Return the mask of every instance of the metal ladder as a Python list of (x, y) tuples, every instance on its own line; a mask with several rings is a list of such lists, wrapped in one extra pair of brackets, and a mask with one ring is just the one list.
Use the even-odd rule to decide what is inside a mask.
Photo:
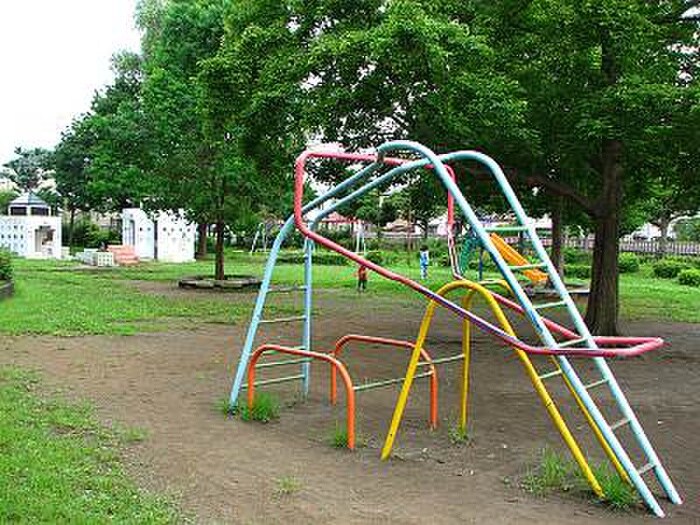
[[(491, 158), (475, 152), (469, 152), (470, 158), (477, 158), (490, 168), (516, 219), (516, 225), (509, 227), (485, 228), (459, 191), (455, 196), (455, 201), (468, 220), (483, 246), (492, 258), (510, 287), (542, 342), (548, 347), (555, 348), (577, 347), (594, 349), (598, 347), (558, 273), (554, 267), (533, 226), (500, 168)], [(632, 483), (644, 501), (657, 516), (663, 517), (664, 513), (642, 476), (652, 471), (671, 502), (679, 505), (682, 501), (612, 372), (604, 358), (593, 358), (599, 377), (587, 384), (582, 381), (572, 361), (563, 356), (556, 356), (559, 368), (584, 405)], [(490, 236), (491, 232), (508, 233), (523, 233), (535, 254), (537, 262), (516, 266), (509, 266), (496, 248)], [(549, 280), (558, 296), (557, 300), (535, 306), (525, 292), (515, 274), (530, 269), (537, 269), (547, 273)], [(564, 341), (557, 341), (544, 322), (541, 311), (564, 307), (579, 337)], [(611, 422), (606, 420), (593, 397), (594, 392), (598, 395), (605, 386), (609, 390), (620, 413), (620, 418)], [(623, 427), (629, 427), (644, 456), (642, 464), (635, 465), (615, 432)], [(560, 375), (557, 371), (540, 375), (543, 380)]]
[[(293, 226), (291, 219), (285, 224), (275, 240), (271, 249), (266, 265), (264, 276), (258, 294), (229, 398), (229, 406), (234, 407), (237, 402), (240, 391), (248, 388), (244, 382), (250, 357), (259, 331), (261, 326), (302, 322), (303, 328), (301, 344), (292, 348), (298, 349), (311, 350), (311, 308), (312, 304), (311, 273), (313, 246), (311, 242), (307, 240), (304, 246), (304, 285), (283, 291), (292, 292), (296, 289), (304, 292), (304, 311), (302, 315), (272, 318), (263, 318), (263, 313), (270, 293), (277, 293), (270, 288), (274, 270), (282, 244)], [(304, 396), (308, 395), (310, 375), (310, 357), (288, 358), (255, 364), (255, 369), (265, 369), (301, 365), (300, 373), (267, 379), (257, 380), (254, 386), (277, 384), (294, 381), (301, 381)]]

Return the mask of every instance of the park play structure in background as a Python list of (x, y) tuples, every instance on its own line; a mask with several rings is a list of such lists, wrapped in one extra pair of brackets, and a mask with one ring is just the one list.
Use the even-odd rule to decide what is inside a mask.
[[(336, 402), (337, 374), (341, 376), (346, 391), (348, 448), (354, 448), (355, 392), (396, 384), (402, 386), (382, 452), (383, 460), (390, 456), (413, 381), (421, 377), (430, 379), (430, 426), (437, 424), (437, 365), (455, 361), (462, 361), (462, 387), (459, 429), (465, 432), (467, 423), (471, 326), (491, 334), (515, 351), (536, 391), (594, 493), (603, 497), (603, 490), (548, 392), (544, 382), (561, 376), (598, 441), (620, 476), (634, 487), (654, 514), (663, 518), (664, 512), (643, 477), (653, 472), (662, 489), (671, 502), (680, 505), (681, 499), (606, 361), (605, 357), (630, 357), (659, 348), (664, 343), (660, 338), (640, 337), (596, 337), (592, 335), (547, 254), (536, 232), (498, 164), (488, 156), (474, 151), (461, 151), (440, 155), (415, 142), (395, 141), (380, 146), (375, 154), (359, 154), (326, 150), (307, 150), (296, 161), (294, 215), (285, 222), (273, 244), (230, 394), (230, 404), (235, 407), (242, 389), (247, 389), (249, 406), (254, 403), (256, 386), (300, 380), (305, 396), (309, 390), (311, 360), (327, 362), (332, 367), (330, 401)], [(416, 169), (438, 177), (447, 190), (448, 223), (454, 225), (455, 209), (459, 211), (485, 251), (489, 254), (502, 276), (496, 283), (507, 294), (498, 294), (482, 284), (465, 280), (460, 272), (452, 235), (449, 240), (454, 280), (435, 292), (417, 282), (374, 263), (318, 234), (316, 230), (322, 218), (369, 191)], [(315, 243), (332, 250), (384, 277), (409, 287), (428, 299), (428, 305), (415, 342), (351, 334), (341, 338), (331, 352), (313, 351), (311, 345), (313, 283), (312, 264)], [(295, 227), (306, 238), (304, 276), (304, 315), (268, 319), (262, 317), (277, 259), (282, 244)], [(458, 187), (450, 164), (463, 161), (478, 162), (489, 170), (517, 220), (513, 226), (485, 228)], [(351, 341), (393, 346), (406, 349), (411, 354), (404, 377), (355, 386), (340, 356), (341, 350)], [(430, 328), (433, 313), (439, 305), (457, 315), (463, 327), (462, 350), (456, 355), (433, 360), (423, 345)], [(313, 159), (345, 162), (357, 169), (354, 174), (308, 204), (302, 205), (307, 163)], [(254, 347), (260, 325), (303, 322), (302, 340), (299, 345), (264, 344)], [(520, 273), (537, 282), (548, 281), (556, 294), (556, 300), (534, 305), (517, 277)], [(530, 322), (543, 346), (534, 346), (519, 339), (503, 313), (504, 308), (523, 316)], [(532, 263), (510, 248), (497, 234), (515, 233), (523, 234), (538, 260)], [(498, 326), (472, 313), (471, 304), (475, 297), (483, 297), (498, 322)], [(256, 371), (300, 365), (299, 374), (257, 380)], [(616, 432), (627, 427), (642, 454), (633, 460)], [(600, 402), (607, 392), (619, 412), (618, 420), (608, 421), (601, 413)], [(573, 331), (545, 317), (542, 311), (560, 309), (567, 312)], [(593, 359), (598, 375), (585, 380), (577, 359)], [(553, 366), (543, 372), (537, 370), (530, 357), (546, 355)], [(305, 217), (307, 213), (333, 198), (334, 202), (308, 223)], [(288, 355), (293, 357), (268, 362), (262, 358), (272, 355)], [(465, 292), (459, 302), (446, 297), (458, 291)], [(390, 153), (404, 153), (404, 157), (389, 157)]]

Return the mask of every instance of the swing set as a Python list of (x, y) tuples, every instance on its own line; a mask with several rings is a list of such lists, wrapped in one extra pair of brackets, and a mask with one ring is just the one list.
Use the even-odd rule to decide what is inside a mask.
[[(402, 385), (381, 454), (382, 459), (390, 458), (414, 379), (430, 380), (430, 404), (429, 425), (434, 428), (438, 423), (437, 406), (438, 375), (436, 365), (462, 362), (459, 429), (466, 431), (468, 421), (469, 373), (472, 328), (486, 332), (513, 349), (556, 428), (595, 494), (603, 497), (603, 490), (546, 386), (546, 382), (561, 377), (607, 457), (623, 479), (632, 485), (653, 513), (662, 518), (665, 514), (643, 476), (652, 472), (669, 500), (680, 505), (681, 499), (622, 390), (607, 363), (608, 357), (632, 357), (660, 348), (664, 340), (652, 337), (593, 337), (548, 256), (537, 233), (496, 161), (477, 151), (460, 151), (439, 155), (417, 142), (395, 141), (378, 146), (376, 155), (327, 150), (308, 150), (298, 157), (295, 167), (294, 214), (283, 225), (271, 247), (262, 282), (231, 389), (230, 404), (235, 407), (242, 389), (247, 389), (247, 404), (253, 405), (257, 386), (300, 381), (303, 395), (308, 395), (311, 361), (329, 363), (331, 371), (330, 403), (337, 403), (337, 375), (341, 377), (346, 393), (348, 449), (355, 446), (355, 392), (396, 385)], [(454, 280), (436, 291), (365, 258), (360, 252), (348, 250), (316, 232), (324, 217), (373, 189), (397, 180), (400, 176), (416, 171), (437, 176), (447, 191), (448, 247)], [(419, 293), (427, 299), (426, 311), (415, 342), (352, 334), (340, 338), (332, 349), (312, 350), (313, 255), (315, 244), (336, 252), (353, 262)], [(304, 281), (304, 315), (268, 319), (262, 317), (278, 256), (283, 243), (295, 227), (305, 238)], [(485, 227), (458, 187), (451, 164), (465, 161), (478, 162), (491, 173), (517, 221), (511, 226)], [(355, 385), (343, 361), (348, 343), (378, 344), (407, 350), (410, 354), (405, 376)], [(475, 242), (491, 257), (502, 277), (497, 281), (478, 283), (464, 279), (453, 233), (457, 209), (473, 234)], [(462, 327), (462, 352), (452, 356), (433, 358), (424, 347), (434, 313), (439, 306), (456, 315)], [(303, 195), (308, 161), (346, 162), (357, 170), (330, 190), (304, 206)], [(301, 344), (256, 344), (261, 325), (302, 322)], [(558, 300), (537, 304), (528, 296), (518, 275), (533, 281), (547, 279), (556, 294)], [(541, 343), (529, 344), (518, 337), (505, 315), (504, 309), (529, 320)], [(534, 254), (535, 262), (525, 259), (497, 234), (516, 234), (523, 236)], [(258, 380), (257, 371), (301, 366), (297, 374)], [(616, 431), (627, 427), (641, 452), (633, 459)], [(485, 301), (496, 324), (474, 313), (471, 308), (476, 297)], [(609, 422), (599, 408), (606, 399), (615, 402), (620, 418)], [(543, 311), (556, 309), (566, 314), (572, 330), (544, 316)], [(591, 359), (595, 365), (596, 377), (580, 365), (580, 358)], [(542, 355), (552, 364), (542, 372), (532, 361)], [(331, 200), (330, 205), (319, 211), (313, 220), (307, 220), (305, 215)], [(273, 360), (263, 360), (263, 356), (283, 356)], [(504, 294), (489, 289), (497, 285)]]

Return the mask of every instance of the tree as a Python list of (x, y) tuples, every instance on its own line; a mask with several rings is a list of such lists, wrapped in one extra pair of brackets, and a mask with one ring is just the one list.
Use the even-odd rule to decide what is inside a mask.
[[(646, 197), (653, 164), (661, 157), (669, 158), (657, 141), (659, 129), (674, 130), (695, 82), (693, 54), (697, 24), (681, 18), (689, 4), (681, 0), (665, 2), (631, 0), (538, 0), (525, 3), (513, 0), (482, 3), (481, 11), (484, 21), (480, 26), (499, 55), (502, 65), (524, 89), (528, 106), (528, 121), (538, 137), (538, 145), (529, 149), (531, 156), (502, 154), (512, 177), (539, 186), (564, 198), (584, 210), (592, 222), (595, 235), (591, 289), (585, 320), (596, 333), (616, 333), (618, 312), (618, 263), (619, 241), (625, 206), (631, 207)], [(654, 175), (663, 179), (667, 173), (657, 171)]]
[(0, 191), (0, 215), (7, 213), (8, 208), (11, 201), (18, 197), (18, 193), (15, 191), (9, 190), (7, 191)]
[(215, 56), (219, 48), (224, 29), (223, 15), (224, 1), (199, 1), (193, 2), (178, 0), (162, 2), (156, 0), (140, 2), (137, 19), (143, 31), (144, 67), (145, 76), (142, 91), (143, 108), (150, 132), (150, 157), (149, 174), (154, 186), (148, 206), (161, 209), (185, 209), (188, 217), (202, 226), (199, 232), (206, 231), (206, 225), (212, 223), (216, 225), (216, 248), (215, 275), (216, 279), (224, 279), (224, 237), (227, 226), (246, 213), (250, 207), (247, 180), (250, 171), (238, 159), (233, 135), (225, 130), (212, 131), (207, 126), (203, 92), (198, 78), (202, 71), (202, 62)]
[(24, 149), (18, 146), (14, 152), (17, 158), (13, 159), (4, 166), (10, 170), (7, 175), (23, 192), (31, 192), (37, 189), (41, 183), (45, 180), (47, 168), (48, 151), (41, 148)]
[(63, 205), (69, 213), (69, 229), (67, 242), (69, 247), (73, 247), (75, 216), (77, 211), (85, 211), (99, 208), (100, 204), (97, 197), (91, 193), (91, 186), (90, 163), (96, 143), (96, 135), (92, 133), (91, 124), (94, 117), (89, 113), (74, 120), (70, 127), (63, 132), (59, 143), (54, 150), (51, 156), (51, 163), (56, 183), (56, 190), (60, 194)]

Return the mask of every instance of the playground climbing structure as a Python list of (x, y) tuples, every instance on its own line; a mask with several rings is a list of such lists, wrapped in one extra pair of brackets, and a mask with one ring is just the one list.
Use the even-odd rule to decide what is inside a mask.
[[(657, 516), (665, 515), (644, 477), (653, 473), (666, 495), (673, 503), (680, 504), (681, 499), (608, 365), (604, 358), (634, 356), (659, 348), (663, 343), (662, 339), (645, 337), (596, 337), (592, 335), (547, 254), (536, 232), (501, 169), (493, 159), (476, 151), (461, 151), (440, 155), (415, 142), (395, 141), (380, 146), (375, 154), (361, 154), (324, 150), (307, 150), (296, 161), (294, 215), (285, 222), (272, 246), (230, 394), (230, 405), (237, 403), (241, 388), (300, 380), (303, 393), (308, 394), (310, 362), (315, 359), (330, 362), (348, 385), (339, 356), (312, 350), (312, 263), (315, 243), (332, 250), (384, 277), (407, 286), (428, 299), (430, 312), (439, 306), (447, 309), (461, 319), (466, 333), (473, 326), (498, 338), (518, 354), (534, 387), (595, 492), (601, 495), (601, 489), (567, 428), (558, 414), (543, 384), (560, 376), (572, 392), (577, 403), (613, 464)], [(416, 170), (437, 177), (446, 189), (448, 198), (448, 220), (452, 221), (457, 210), (495, 264), (512, 299), (461, 279), (436, 293), (408, 278), (372, 262), (317, 233), (316, 226), (328, 214), (377, 187), (396, 181), (400, 176)], [(263, 317), (277, 258), (284, 241), (295, 227), (305, 238), (304, 282), (297, 289), (304, 293), (304, 313), (297, 316), (274, 318)], [(492, 176), (509, 205), (517, 223), (507, 227), (488, 228), (483, 225), (458, 187), (450, 164), (464, 161), (481, 164)], [(352, 166), (360, 166), (354, 174), (308, 204), (302, 204), (307, 161), (323, 159), (346, 162)], [(438, 363), (421, 353), (430, 320), (423, 323), (404, 378), (380, 382), (376, 386), (399, 383), (402, 387), (382, 454), (384, 458), (389, 456), (413, 381), (420, 376), (436, 378), (434, 369), (425, 374), (416, 373), (422, 355), (426, 366)], [(259, 329), (266, 324), (302, 323), (301, 341), (275, 347), (255, 345)], [(535, 271), (545, 275), (556, 295), (555, 301), (533, 305), (517, 276)], [(500, 323), (499, 327), (470, 311), (469, 302), (461, 304), (447, 297), (447, 292), (462, 288), (484, 296)], [(274, 367), (301, 366), (299, 373), (255, 382), (255, 369), (273, 363), (258, 363), (259, 356), (267, 350), (294, 356), (274, 363)], [(540, 341), (540, 346), (520, 340), (494, 307), (496, 303), (516, 312), (529, 321)], [(491, 234), (521, 234), (534, 255), (535, 261), (515, 260)], [(463, 361), (463, 424), (466, 424), (468, 354), (464, 351), (453, 359)], [(547, 355), (556, 366), (551, 370), (540, 374), (529, 361), (532, 355)], [(627, 428), (642, 457), (633, 459), (617, 433)], [(545, 317), (544, 312), (560, 309), (573, 329), (566, 328)], [(600, 408), (606, 397), (612, 400), (618, 412), (617, 419), (607, 420)], [(580, 358), (593, 359), (598, 376), (586, 380)], [(308, 222), (306, 214), (332, 199), (332, 203)], [(450, 249), (453, 267), (457, 265), (453, 243)]]

